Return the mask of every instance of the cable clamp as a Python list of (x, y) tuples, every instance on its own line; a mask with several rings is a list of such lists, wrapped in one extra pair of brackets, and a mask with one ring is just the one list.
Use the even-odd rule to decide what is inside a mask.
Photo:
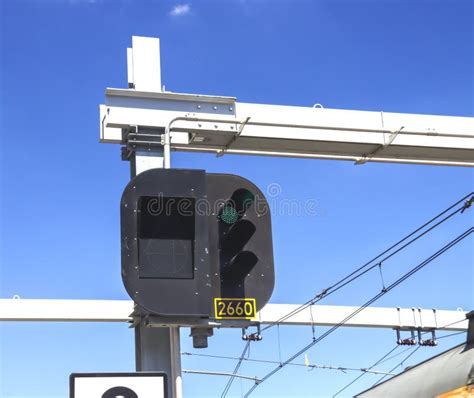
[(242, 340), (247, 341), (261, 341), (263, 338), (261, 334), (261, 330), (260, 325), (259, 323), (257, 326), (257, 332), (249, 334), (246, 333), (246, 328), (242, 328)]
[[(326, 295), (329, 289), (330, 288), (324, 288), (317, 296), (317, 298), (321, 299), (322, 298)], [(314, 304), (314, 301), (311, 303)]]
[(462, 209), (460, 213), (462, 214), (466, 209), (470, 208), (474, 201), (474, 197), (473, 195), (470, 199), (465, 202)]

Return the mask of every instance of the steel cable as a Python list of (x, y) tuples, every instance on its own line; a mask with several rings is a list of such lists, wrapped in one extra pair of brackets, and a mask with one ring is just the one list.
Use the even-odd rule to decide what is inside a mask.
[(221, 395), (221, 398), (225, 398), (227, 394), (230, 389), (239, 369), (244, 359), (246, 354), (250, 347), (250, 341), (247, 341), (247, 342), (241, 355), (235, 367), (233, 372), (228, 381)]
[[(400, 366), (413, 355), (421, 348), (420, 344), (418, 347), (411, 352), (400, 362), (392, 368), (389, 372), (390, 373), (392, 372)], [(383, 380), (384, 380), (387, 375), (383, 375), (380, 379), (375, 382), (372, 387), (373, 387), (378, 384)]]
[[(329, 287), (324, 289), (314, 297), (277, 320), (263, 328), (262, 332), (282, 323), (285, 320), (293, 316), (326, 297), (351, 283), (393, 256), (431, 231), (458, 213), (461, 213), (470, 206), (474, 199), (474, 191), (463, 197), (434, 217), (387, 249), (358, 268), (340, 280)], [(467, 199), (469, 199), (463, 206), (454, 211), (431, 227), (400, 247), (392, 253), (380, 260), (380, 258), (416, 234)], [(374, 261), (378, 261), (374, 264), (372, 264)], [(367, 268), (370, 264), (373, 265)]]
[[(403, 354), (408, 351), (412, 351), (414, 347), (409, 347), (401, 352), (387, 358), (387, 356), (397, 348), (401, 346), (397, 345), (396, 344), (395, 348), (390, 351), (377, 361), (370, 367), (367, 369), (371, 369), (376, 366), (386, 362), (394, 358)], [(333, 397), (337, 396), (341, 392), (348, 388), (351, 385), (358, 381), (358, 380), (365, 375), (363, 374), (354, 379), (333, 395)], [(457, 332), (438, 337), (437, 340), (438, 340), (450, 337), (461, 334), (466, 333), (465, 331)], [(466, 320), (464, 319), (448, 324), (439, 327), (439, 329), (442, 329), (464, 321)], [(393, 370), (397, 368), (400, 364), (399, 364), (391, 370), (386, 373), (392, 373)], [(411, 353), (401, 362), (402, 363), (411, 356)], [(427, 331), (421, 334), (426, 335), (432, 331)], [(380, 382), (380, 379), (376, 384)]]
[(393, 289), (441, 255), (458, 243), (474, 232), (474, 227), (473, 226), (454, 239), (443, 247), (406, 273), (401, 277), (373, 297), (360, 307), (345, 318), (339, 323), (333, 326), (320, 336), (311, 342), (263, 377), (262, 376), (261, 381), (250, 388), (244, 396), (245, 398), (249, 396), (260, 384), (264, 382), (280, 370), (289, 363), (315, 345), (327, 337), (345, 323)]

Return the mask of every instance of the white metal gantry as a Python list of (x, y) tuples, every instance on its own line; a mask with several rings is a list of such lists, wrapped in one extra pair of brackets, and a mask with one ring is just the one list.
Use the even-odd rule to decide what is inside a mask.
[[(84, 300), (0, 299), (0, 321), (45, 321), (68, 322), (131, 322), (134, 303), (130, 300)], [(465, 311), (458, 311), (412, 308), (368, 307), (340, 326), (345, 327), (361, 327), (399, 329), (406, 330), (413, 329), (455, 331), (467, 331), (468, 323)], [(283, 325), (316, 326), (332, 326), (337, 325), (360, 307), (344, 306), (316, 305), (309, 306), (287, 318), (283, 319), (287, 314), (295, 312), (301, 306), (292, 304), (267, 304), (257, 315), (256, 321), (265, 325), (270, 325), (276, 323)], [(218, 322), (211, 322), (209, 326), (219, 326)]]
[(176, 93), (161, 90), (159, 39), (133, 37), (133, 48), (127, 50), (129, 89), (106, 88), (105, 102), (100, 108), (100, 141), (107, 143), (124, 143), (124, 136), (130, 128), (145, 130), (149, 133), (162, 134), (165, 147), (165, 167), (169, 166), (169, 149), (183, 151), (213, 152), (219, 155), (226, 154), (262, 155), (350, 160), (359, 165), (369, 161), (443, 165), (474, 166), (474, 118), (330, 109), (326, 109), (319, 106), (303, 107), (242, 103), (231, 97)]

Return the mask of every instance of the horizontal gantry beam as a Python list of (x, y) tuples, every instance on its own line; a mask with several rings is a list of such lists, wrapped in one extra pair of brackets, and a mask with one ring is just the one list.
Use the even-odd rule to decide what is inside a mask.
[(171, 133), (171, 149), (181, 151), (213, 152), (218, 155), (228, 154), (261, 155), (348, 160), (361, 164), (369, 161), (466, 166), (474, 166), (474, 118), (345, 110), (243, 103), (237, 102), (235, 98), (163, 92), (138, 91), (134, 89), (106, 89), (105, 104), (100, 106), (100, 142), (125, 144), (126, 131), (133, 129), (151, 134), (163, 134), (167, 128)]
[[(71, 322), (132, 322), (131, 314), (134, 309), (134, 302), (126, 300), (68, 300), (0, 299), (0, 321), (42, 321)], [(346, 322), (341, 326), (350, 327), (361, 327), (399, 329), (421, 329), (425, 330), (434, 329), (450, 331), (462, 331), (467, 330), (468, 322), (463, 311), (453, 311), (412, 308), (384, 308), (370, 307), (365, 309)], [(267, 325), (277, 322), (283, 325), (318, 326), (332, 326), (340, 324), (345, 318), (359, 308), (354, 306), (337, 306), (315, 305), (308, 307), (292, 316), (282, 320), (286, 315), (301, 307), (297, 305), (281, 304), (268, 304), (258, 313), (256, 321)], [(220, 327), (226, 327), (225, 323), (221, 323)], [(188, 324), (183, 321), (183, 327)], [(210, 326), (217, 325), (210, 322)]]

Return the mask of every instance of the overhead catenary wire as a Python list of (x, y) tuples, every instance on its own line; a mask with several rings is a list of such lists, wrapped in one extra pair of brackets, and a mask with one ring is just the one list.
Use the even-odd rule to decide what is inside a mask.
[[(345, 372), (348, 371), (376, 374), (379, 375), (384, 375), (387, 373), (383, 371), (361, 368), (357, 368), (338, 366), (327, 365), (313, 364), (304, 364), (296, 363), (292, 362), (292, 363), (287, 364), (291, 366), (303, 367), (311, 369), (316, 369), (333, 370)], [(193, 356), (205, 357), (210, 358), (232, 360), (241, 360), (237, 357), (218, 355), (204, 354), (185, 352), (183, 352), (182, 355)], [(261, 363), (272, 364), (279, 364), (281, 363), (278, 361), (261, 359), (249, 358), (244, 358), (244, 361), (249, 362)], [(396, 375), (394, 374), (386, 374), (389, 375)]]
[[(389, 371), (390, 373), (394, 371), (399, 367), (401, 366), (413, 355), (422, 347), (420, 346), (418, 346), (404, 358)], [(373, 385), (374, 386), (378, 384), (385, 379), (387, 375), (383, 375), (381, 378), (376, 381)]]
[[(439, 326), (436, 328), (430, 329), (432, 330), (439, 329), (443, 329), (454, 325), (462, 322), (466, 322), (467, 320), (467, 318), (463, 318), (465, 319), (462, 319), (452, 322), (451, 323), (440, 326)], [(465, 331), (461, 331), (460, 333), (465, 333)], [(425, 334), (429, 332), (430, 331), (423, 333)], [(441, 336), (444, 337), (448, 337), (446, 336)]]
[(445, 338), (452, 337), (457, 335), (461, 335), (462, 334), (467, 333), (467, 331), (458, 331), (460, 332), (456, 332), (445, 335), (438, 337), (437, 336), (437, 340), (443, 339)]
[[(344, 391), (363, 377), (366, 374), (361, 374), (361, 375), (355, 378), (334, 394), (333, 394), (332, 398), (334, 398)], [(386, 357), (396, 350), (399, 346), (400, 345), (396, 345), (396, 346), (374, 363), (369, 369), (382, 363), (388, 360)], [(411, 351), (402, 361), (393, 368), (390, 372), (392, 372), (399, 366), (403, 363), (417, 351), (422, 346), (418, 346), (414, 351), (412, 347), (408, 348), (409, 351)], [(406, 352), (408, 350), (405, 350), (400, 353), (396, 354), (398, 355), (402, 355), (401, 354)], [(387, 376), (388, 374), (383, 376), (383, 378)], [(392, 358), (396, 356), (392, 356), (391, 358)], [(378, 379), (381, 380), (383, 379)]]
[[(409, 350), (412, 350), (406, 357), (391, 369), (385, 374), (384, 373), (383, 377), (376, 381), (373, 385), (374, 386), (378, 384), (384, 380), (387, 376), (392, 375), (395, 370), (396, 369), (401, 366), (420, 348), (422, 348), (420, 344), (418, 347), (413, 350), (413, 347), (410, 347)], [(459, 331), (461, 332), (456, 332), (441, 336), (436, 339), (438, 340), (466, 333), (466, 331)], [(449, 326), (456, 323), (460, 323), (458, 321), (445, 326), (443, 327)], [(422, 335), (429, 333), (430, 332), (426, 332)]]
[(227, 394), (230, 389), (239, 369), (250, 347), (250, 339), (245, 345), (241, 355), (239, 358), (237, 363), (232, 374), (231, 374), (229, 379), (221, 395), (221, 398), (225, 398)]
[[(385, 250), (332, 285), (324, 289), (312, 298), (262, 329), (262, 332), (282, 323), (284, 321), (318, 302), (329, 295), (339, 290), (381, 264), (437, 227), (458, 213), (463, 213), (474, 201), (474, 192), (470, 192), (428, 221)], [(461, 207), (452, 212), (432, 226), (400, 247), (399, 246), (406, 241), (453, 209), (463, 202)], [(398, 249), (381, 259), (379, 259), (397, 247)]]
[[(269, 329), (272, 327), (280, 324), (285, 320), (310, 307), (324, 298), (342, 288), (365, 274), (375, 267), (379, 266), (380, 270), (382, 262), (392, 257), (397, 253), (452, 217), (459, 212), (463, 212), (470, 207), (474, 200), (474, 192), (470, 192), (469, 194), (465, 195), (460, 199), (413, 231), (381, 253), (358, 268), (340, 280), (329, 287), (324, 289), (309, 300), (288, 313), (282, 317), (263, 328), (261, 332)], [(450, 214), (400, 247), (400, 245), (444, 215), (452, 210), (464, 201), (463, 206), (454, 211)], [(398, 247), (398, 249), (381, 260), (378, 259)], [(313, 327), (313, 341), (315, 340)], [(383, 290), (386, 290), (385, 285)], [(239, 367), (241, 363), (239, 360)]]
[[(378, 360), (372, 365), (368, 368), (369, 370), (378, 365), (379, 364), (383, 363), (389, 355), (399, 348), (399, 346), (397, 345), (385, 354)], [(332, 396), (333, 398), (345, 390), (360, 379), (365, 375), (365, 373), (360, 375), (347, 384), (341, 389), (339, 390)]]
[[(393, 349), (383, 356), (367, 369), (371, 369), (376, 366), (384, 363), (409, 351), (413, 351), (413, 347), (409, 347), (402, 351), (394, 355), (387, 357), (390, 353), (395, 351), (400, 346), (396, 345)], [(341, 389), (333, 395), (333, 397), (337, 396), (337, 395), (345, 390), (363, 377), (366, 374), (362, 374), (351, 381), (347, 384)], [(438, 337), (437, 340), (438, 340), (466, 333), (466, 331), (461, 331), (459, 332), (452, 333)], [(447, 327), (465, 321), (465, 319), (460, 320), (438, 327), (442, 329)], [(411, 355), (410, 353), (401, 363), (405, 362)], [(391, 370), (386, 373), (390, 373), (400, 365), (399, 364)], [(426, 335), (432, 331), (427, 331), (421, 334)], [(422, 346), (418, 346), (419, 349)], [(380, 379), (376, 384), (380, 382)]]
[(199, 370), (182, 369), (182, 373), (192, 374), (203, 375), (224, 376), (230, 376), (242, 379), (252, 380), (259, 383), (259, 379), (257, 377), (241, 375), (242, 374), (237, 374), (226, 372), (215, 371)]
[(305, 352), (310, 348), (317, 344), (359, 313), (396, 287), (402, 283), (431, 262), (474, 232), (474, 227), (472, 227), (467, 230), (444, 246), (436, 252), (420, 263), (373, 297), (360, 307), (345, 318), (339, 323), (333, 326), (319, 337), (315, 339), (290, 357), (288, 359), (261, 378), (261, 382), (253, 385), (243, 397), (248, 397), (259, 385), (267, 380), (289, 363), (291, 362)]
[[(380, 266), (382, 262), (387, 260), (437, 227), (458, 213), (463, 212), (470, 207), (474, 200), (474, 192), (471, 192), (464, 196), (453, 204), (432, 218), (381, 253), (337, 282), (316, 295), (311, 299), (295, 309), (291, 311), (276, 321), (263, 328), (262, 332), (282, 323), (285, 320), (293, 316), (347, 285), (365, 274), (375, 267)], [(449, 214), (432, 226), (400, 247), (399, 246), (450, 211), (463, 202), (463, 205)], [(397, 247), (395, 251), (389, 254), (388, 253)], [(313, 342), (317, 340), (313, 334)], [(384, 285), (383, 291), (388, 292)], [(386, 254), (382, 260), (379, 259)], [(330, 329), (331, 332), (336, 329)], [(240, 360), (238, 366), (242, 363)], [(311, 348), (312, 344), (307, 348)], [(348, 319), (343, 321), (345, 323)], [(281, 367), (285, 365), (281, 364)]]
[[(410, 351), (414, 348), (411, 346), (412, 347), (408, 347), (399, 353), (396, 354), (383, 360), (383, 361), (378, 364), (381, 364), (387, 362), (403, 354), (408, 351)], [(459, 335), (466, 333), (466, 331), (458, 331), (460, 332), (456, 332), (441, 336), (437, 337), (436, 336), (436, 340), (439, 340)], [(425, 334), (431, 333), (431, 331), (427, 331), (427, 332), (422, 333), (422, 335), (427, 335)], [(448, 326), (450, 325), (445, 326), (439, 328), (443, 328)]]
[[(398, 353), (388, 357), (377, 363), (379, 364), (379, 365), (387, 362), (399, 356), (404, 354), (406, 352), (411, 351), (413, 347), (408, 347)], [(400, 347), (401, 346), (397, 344), (396, 347)]]

